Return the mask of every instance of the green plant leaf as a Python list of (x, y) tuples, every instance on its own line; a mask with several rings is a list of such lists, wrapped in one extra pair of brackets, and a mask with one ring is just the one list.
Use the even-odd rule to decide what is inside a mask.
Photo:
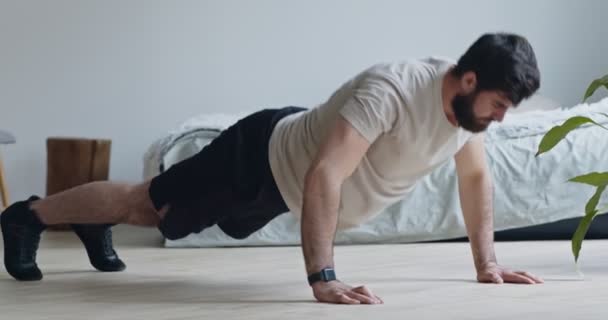
[(586, 90), (583, 100), (583, 102), (585, 101), (594, 94), (597, 89), (603, 86), (607, 89), (608, 89), (608, 75), (604, 76), (604, 77), (593, 80)]
[(584, 124), (589, 123), (593, 123), (599, 126), (601, 126), (588, 117), (576, 116), (568, 119), (561, 125), (556, 126), (549, 130), (544, 136), (541, 141), (537, 152), (535, 157), (550, 150), (558, 144), (561, 140), (565, 138), (568, 133)]
[(606, 187), (607, 186), (601, 186), (596, 189), (596, 193), (590, 198), (586, 205), (585, 210), (586, 214), (590, 213), (591, 212), (598, 212), (597, 207), (600, 198)]
[(596, 210), (600, 198), (602, 194), (606, 188), (606, 186), (602, 186), (597, 188), (595, 193), (589, 200), (586, 206), (586, 213), (579, 224), (573, 236), (571, 241), (572, 251), (576, 263), (577, 263), (582, 245), (582, 243), (589, 228), (591, 223), (597, 214), (599, 210)]
[(572, 252), (574, 257), (575, 263), (577, 263), (584, 238), (588, 230), (593, 219), (597, 213), (597, 211), (594, 211), (589, 214), (586, 214), (581, 220), (572, 238), (571, 242)]
[(593, 172), (591, 173), (575, 177), (568, 180), (568, 181), (573, 182), (586, 184), (597, 187), (600, 187), (608, 185), (608, 172)]

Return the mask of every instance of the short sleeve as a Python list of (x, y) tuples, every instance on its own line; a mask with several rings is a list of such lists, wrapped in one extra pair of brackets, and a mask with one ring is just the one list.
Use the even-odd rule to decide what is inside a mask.
[(371, 143), (376, 140), (379, 136), (391, 130), (395, 124), (400, 108), (403, 104), (401, 97), (397, 88), (390, 78), (383, 74), (371, 73), (366, 73), (355, 83), (351, 97), (347, 99), (345, 105), (339, 110), (339, 114), (347, 121), (367, 140)]

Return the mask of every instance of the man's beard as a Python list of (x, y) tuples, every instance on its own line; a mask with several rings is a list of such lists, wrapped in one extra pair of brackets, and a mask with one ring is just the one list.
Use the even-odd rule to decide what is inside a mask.
[(467, 95), (456, 95), (452, 101), (452, 105), (455, 117), (460, 127), (470, 132), (477, 133), (485, 131), (489, 125), (491, 121), (485, 121), (476, 117), (473, 108), (474, 102), (477, 96), (476, 91)]

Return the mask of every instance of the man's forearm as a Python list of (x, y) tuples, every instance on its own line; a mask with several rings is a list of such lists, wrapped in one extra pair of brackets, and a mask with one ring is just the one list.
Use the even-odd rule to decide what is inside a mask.
[(493, 184), (490, 175), (480, 175), (478, 176), (465, 178), (459, 180), (460, 199), (468, 235), (473, 255), (475, 266), (478, 271), (489, 263), (496, 263), (496, 258), (494, 248), (493, 204)]
[(301, 224), (301, 229), (302, 245), (306, 268), (308, 274), (321, 270), (322, 268), (334, 266), (333, 257), (333, 243), (336, 230), (340, 197), (341, 182), (332, 179), (331, 174), (320, 171), (310, 173), (307, 177), (305, 185)]

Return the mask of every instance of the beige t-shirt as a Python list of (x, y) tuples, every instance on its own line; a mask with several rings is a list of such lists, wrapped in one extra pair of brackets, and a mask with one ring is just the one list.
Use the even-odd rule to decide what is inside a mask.
[(318, 148), (338, 116), (342, 116), (372, 144), (353, 174), (342, 184), (338, 225), (339, 229), (354, 227), (370, 219), (387, 207), (403, 198), (405, 194), (412, 190), (418, 180), (453, 157), (473, 134), (461, 128), (454, 127), (447, 119), (443, 111), (441, 90), (443, 77), (452, 65), (451, 61), (433, 58), (389, 64), (378, 64), (364, 71), (346, 83), (333, 94), (327, 102), (309, 110), (288, 116), (279, 121), (270, 139), (269, 152), (270, 166), (280, 192), (291, 212), (297, 216), (301, 216), (305, 175), (317, 152)]

